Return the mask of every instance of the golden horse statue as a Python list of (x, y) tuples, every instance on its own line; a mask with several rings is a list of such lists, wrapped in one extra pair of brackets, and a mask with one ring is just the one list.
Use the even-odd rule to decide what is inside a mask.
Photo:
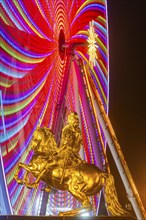
[[(107, 209), (110, 214), (114, 216), (129, 215), (121, 206), (118, 200), (113, 177), (110, 173), (103, 172), (96, 166), (92, 164), (89, 164), (81, 159), (79, 155), (79, 152), (82, 142), (81, 134), (79, 126), (79, 121), (77, 113), (71, 113), (68, 117), (68, 124), (63, 128), (62, 132), (62, 136), (61, 140), (60, 147), (58, 148), (53, 134), (49, 128), (37, 128), (33, 135), (31, 143), (31, 148), (35, 151), (29, 164), (19, 163), (15, 173), (14, 177), (19, 184), (23, 184), (30, 188), (37, 188), (40, 181), (47, 183), (47, 187), (43, 189), (49, 193), (51, 188), (52, 187), (59, 190), (66, 190), (71, 193), (73, 197), (77, 199), (82, 205), (81, 207), (70, 211), (64, 212), (60, 212), (58, 216), (70, 216), (79, 215), (92, 210), (92, 205), (89, 198), (90, 196), (95, 195), (104, 187), (104, 192)], [(23, 179), (19, 179), (18, 176), (20, 169), (24, 169), (26, 172), (24, 175)], [(36, 178), (34, 183), (30, 183), (28, 176), (29, 172)]]

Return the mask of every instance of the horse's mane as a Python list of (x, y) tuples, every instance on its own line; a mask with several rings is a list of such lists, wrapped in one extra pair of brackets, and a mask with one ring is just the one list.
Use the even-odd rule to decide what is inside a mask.
[(47, 127), (39, 127), (35, 130), (39, 132), (42, 132), (40, 131), (45, 132), (46, 135), (48, 136), (50, 133), (53, 137), (54, 135), (51, 129)]

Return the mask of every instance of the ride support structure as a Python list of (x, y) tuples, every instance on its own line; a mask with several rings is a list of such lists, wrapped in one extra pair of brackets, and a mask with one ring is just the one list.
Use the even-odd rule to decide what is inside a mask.
[(136, 187), (129, 169), (127, 164), (124, 158), (124, 156), (121, 149), (120, 144), (119, 144), (115, 133), (109, 118), (105, 111), (103, 104), (99, 94), (93, 82), (91, 77), (88, 72), (90, 67), (86, 68), (84, 64), (79, 60), (75, 60), (75, 65), (79, 67), (80, 69), (80, 73), (81, 75), (83, 71), (86, 78), (88, 82), (90, 87), (90, 91), (92, 98), (93, 101), (94, 99), (94, 104), (96, 111), (97, 116), (107, 142), (112, 155), (125, 188), (127, 195), (128, 198), (131, 203), (135, 213), (138, 220), (146, 219), (146, 213), (143, 205)]

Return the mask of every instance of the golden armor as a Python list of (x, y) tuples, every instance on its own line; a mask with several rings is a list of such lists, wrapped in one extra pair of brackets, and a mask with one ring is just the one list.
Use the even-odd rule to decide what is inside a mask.
[[(45, 127), (42, 128), (38, 127), (35, 131), (31, 143), (31, 149), (35, 151), (29, 164), (19, 163), (15, 172), (14, 179), (20, 184), (25, 184), (29, 188), (37, 188), (40, 181), (47, 183), (47, 187), (43, 190), (50, 192), (51, 187), (55, 188), (59, 190), (66, 190), (70, 192), (76, 199), (82, 203), (82, 206), (79, 208), (65, 212), (58, 213), (61, 216), (70, 216), (79, 215), (84, 212), (92, 210), (92, 205), (89, 199), (90, 196), (95, 195), (104, 187), (105, 195), (105, 199), (108, 211), (113, 215), (125, 215), (129, 214), (122, 208), (123, 207), (119, 204), (117, 196), (113, 177), (110, 173), (106, 173), (102, 171), (97, 167), (82, 160), (79, 154), (82, 144), (82, 138), (81, 131), (79, 127), (79, 121), (77, 113), (74, 112), (70, 114), (69, 113), (67, 125), (62, 129), (62, 132), (60, 145), (58, 148), (54, 136), (52, 132), (49, 128)], [(24, 179), (19, 179), (18, 176), (20, 169), (27, 170), (23, 178)], [(36, 178), (34, 183), (30, 183), (28, 176), (29, 172)]]

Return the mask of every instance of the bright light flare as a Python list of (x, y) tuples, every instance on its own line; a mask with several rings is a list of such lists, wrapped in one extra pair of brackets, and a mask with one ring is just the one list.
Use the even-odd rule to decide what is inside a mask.
[(88, 46), (89, 62), (92, 67), (95, 66), (95, 61), (97, 57), (97, 52), (96, 54), (97, 50), (98, 45), (97, 47), (96, 43), (97, 33), (96, 35), (94, 27), (93, 24), (94, 26), (94, 21), (93, 20), (89, 23), (89, 27), (88, 31), (89, 35), (88, 40), (87, 40), (89, 44)]

